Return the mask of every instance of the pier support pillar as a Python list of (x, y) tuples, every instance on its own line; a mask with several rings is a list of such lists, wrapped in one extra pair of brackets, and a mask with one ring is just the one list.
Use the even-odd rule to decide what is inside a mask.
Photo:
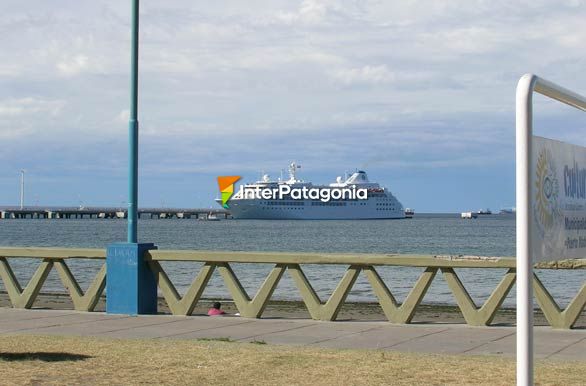
[(144, 252), (157, 248), (153, 243), (116, 243), (108, 246), (107, 251), (106, 311), (110, 314), (122, 314), (133, 315), (157, 313), (157, 286), (154, 275), (143, 258)]

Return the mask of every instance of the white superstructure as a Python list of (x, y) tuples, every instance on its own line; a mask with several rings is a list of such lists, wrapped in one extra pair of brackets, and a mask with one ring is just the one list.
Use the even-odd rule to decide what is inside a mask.
[[(235, 219), (390, 219), (405, 218), (404, 208), (388, 189), (368, 180), (366, 172), (360, 170), (353, 173), (347, 178), (337, 177), (336, 182), (326, 185), (315, 185), (297, 178), (297, 169), (301, 167), (293, 162), (289, 167), (289, 179), (285, 181), (280, 180), (272, 181), (268, 175), (264, 175), (260, 180), (252, 184), (246, 184), (240, 188), (228, 202), (230, 212)], [(295, 199), (290, 196), (286, 196), (281, 199), (265, 199), (256, 197), (252, 198), (242, 193), (246, 189), (277, 189), (285, 184), (292, 189), (298, 188), (334, 190), (347, 189), (363, 189), (367, 190), (366, 199), (332, 199), (327, 202), (319, 199)]]

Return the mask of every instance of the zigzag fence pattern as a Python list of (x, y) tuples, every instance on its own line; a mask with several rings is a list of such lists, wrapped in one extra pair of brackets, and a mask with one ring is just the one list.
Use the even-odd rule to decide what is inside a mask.
[[(286, 272), (291, 276), (311, 317), (317, 320), (334, 321), (359, 275), (364, 273), (381, 307), (390, 323), (410, 323), (427, 291), (436, 276), (441, 273), (448, 285), (467, 323), (473, 326), (488, 326), (516, 281), (515, 260), (511, 258), (490, 258), (451, 256), (293, 253), (193, 251), (169, 251), (153, 250), (147, 252), (144, 257), (155, 277), (159, 288), (172, 313), (176, 315), (190, 315), (200, 299), (214, 271), (218, 270), (236, 306), (242, 317), (257, 318), (261, 317), (275, 289)], [(105, 262), (87, 290), (83, 291), (67, 265), (68, 259), (105, 259), (106, 250), (98, 249), (10, 248), (0, 248), (0, 277), (14, 308), (31, 308), (35, 301), (50, 271), (55, 268), (77, 311), (93, 311), (107, 283)], [(537, 276), (534, 279), (535, 298), (552, 328), (569, 329), (576, 323), (586, 305), (586, 282), (566, 308), (562, 310)], [(476, 304), (455, 272), (455, 268), (508, 269), (490, 296), (481, 307)], [(386, 266), (423, 267), (424, 271), (402, 303), (398, 302), (377, 271), (377, 267)], [(301, 267), (313, 264), (333, 264), (347, 266), (345, 273), (330, 297), (325, 301), (320, 299)], [(250, 297), (231, 267), (230, 263), (261, 264), (275, 264), (254, 297)], [(161, 261), (203, 262), (202, 267), (182, 297), (161, 265)], [(41, 262), (26, 287), (22, 288), (10, 266), (8, 258), (38, 258)], [(572, 267), (578, 269), (586, 268), (581, 260)]]

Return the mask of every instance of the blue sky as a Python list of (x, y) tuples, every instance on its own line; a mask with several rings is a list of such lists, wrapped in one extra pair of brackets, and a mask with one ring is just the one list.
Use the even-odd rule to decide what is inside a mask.
[[(217, 193), (216, 175), (242, 175), (247, 182), (255, 179), (262, 170), (276, 177), (292, 160), (302, 164), (301, 177), (324, 184), (355, 168), (365, 168), (372, 179), (391, 189), (404, 205), (426, 213), (514, 206), (514, 99), (516, 82), (523, 73), (532, 72), (585, 94), (586, 5), (584, 1), (254, 1), (142, 1), (140, 76), (140, 206), (212, 206)], [(44, 205), (121, 205), (126, 199), (130, 1), (17, 1), (7, 0), (0, 16), (0, 49), (4, 54), (0, 66), (0, 205), (18, 203), (20, 169), (26, 169), (26, 203)], [(536, 127), (539, 134), (586, 145), (584, 116), (570, 109), (536, 96)]]

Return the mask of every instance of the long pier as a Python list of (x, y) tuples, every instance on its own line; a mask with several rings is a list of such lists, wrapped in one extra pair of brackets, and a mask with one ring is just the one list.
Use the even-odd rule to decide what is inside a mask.
[[(0, 206), (0, 219), (106, 219), (127, 218), (128, 214), (127, 209), (118, 207), (47, 207), (35, 206), (19, 208), (21, 207)], [(142, 208), (138, 210), (138, 218), (155, 219), (207, 219), (211, 217), (227, 219), (231, 218), (229, 211), (222, 209), (198, 208)]]

